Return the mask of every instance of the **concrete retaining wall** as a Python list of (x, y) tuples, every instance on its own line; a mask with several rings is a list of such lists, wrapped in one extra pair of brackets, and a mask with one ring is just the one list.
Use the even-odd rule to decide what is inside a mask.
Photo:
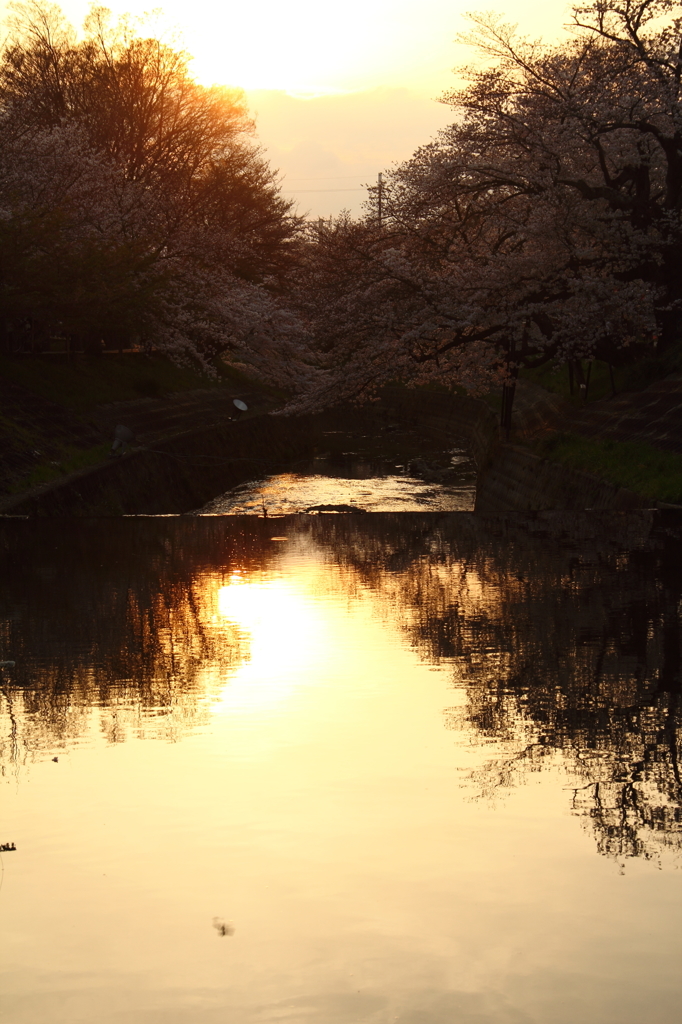
[(498, 446), (488, 462), (478, 473), (475, 512), (488, 512), (540, 510), (629, 509), (650, 507), (653, 503), (628, 490), (618, 487), (592, 476), (540, 458), (529, 452), (504, 443)]

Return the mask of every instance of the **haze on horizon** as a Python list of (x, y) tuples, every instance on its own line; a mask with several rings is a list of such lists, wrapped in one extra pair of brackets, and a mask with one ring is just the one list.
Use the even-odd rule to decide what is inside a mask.
[[(367, 185), (375, 182), (378, 172), (408, 157), (450, 122), (453, 113), (436, 99), (456, 82), (452, 70), (472, 59), (469, 49), (455, 41), (458, 34), (466, 30), (465, 12), (492, 8), (525, 34), (550, 41), (560, 35), (569, 18), (570, 4), (562, 0), (551, 0), (541, 5), (533, 0), (453, 0), (424, 0), (418, 6), (411, 0), (347, 0), (342, 11), (321, 6), (317, 0), (262, 0), (257, 8), (234, 4), (218, 6), (211, 0), (195, 0), (190, 7), (182, 0), (166, 0), (150, 19), (155, 33), (193, 54), (193, 72), (203, 84), (219, 83), (244, 88), (256, 119), (258, 139), (272, 166), (281, 172), (283, 192), (297, 202), (299, 212), (316, 218), (334, 216), (344, 208), (359, 216)], [(145, 0), (103, 0), (114, 13), (142, 17), (150, 6)], [(64, 0), (60, 5), (75, 27), (81, 26), (90, 5), (86, 0)]]

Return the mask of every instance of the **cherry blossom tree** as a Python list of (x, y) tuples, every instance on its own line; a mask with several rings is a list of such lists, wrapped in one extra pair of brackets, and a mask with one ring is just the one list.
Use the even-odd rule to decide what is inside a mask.
[(217, 224), (169, 220), (167, 203), (158, 191), (127, 179), (120, 166), (92, 148), (80, 126), (70, 124), (18, 138), (6, 135), (0, 148), (0, 298), (7, 344), (9, 326), (28, 324), (38, 337), (65, 336), (78, 343), (133, 335), (179, 358), (190, 358), (209, 369), (211, 356), (228, 351), (250, 357), (256, 369), (258, 338), (276, 336), (280, 328), (288, 337), (295, 321), (283, 311), (281, 300), (259, 281), (249, 281), (234, 270), (243, 254), (239, 235)]
[(189, 73), (187, 55), (153, 38), (140, 38), (125, 18), (115, 25), (105, 10), (93, 8), (80, 41), (56, 7), (32, 2), (15, 8), (14, 31), (0, 56), (0, 313), (6, 345), (27, 329), (45, 337), (63, 333), (79, 343), (113, 337), (162, 348), (178, 358), (191, 357), (210, 369), (212, 357), (228, 351), (247, 353), (255, 363), (254, 339), (275, 333), (280, 323), (291, 329), (292, 317), (282, 312), (283, 280), (295, 250), (299, 224), (251, 134), (253, 128), (240, 91), (198, 86)]
[(453, 123), (406, 162), (385, 173), (380, 197), (375, 186), (364, 222), (345, 220), (319, 230), (311, 245), (307, 310), (322, 368), (315, 401), (339, 392), (365, 394), (391, 378), (412, 384), (435, 379), (477, 391), (500, 379), (510, 394), (519, 368), (596, 357), (611, 361), (661, 350), (678, 340), (682, 313), (682, 222), (682, 144), (680, 92), (682, 65), (682, 6), (669, 0), (601, 0), (574, 10), (571, 36), (558, 46), (518, 38), (515, 29), (494, 16), (473, 16), (471, 41), (479, 45), (480, 63), (465, 70), (467, 84), (443, 97), (453, 107)]

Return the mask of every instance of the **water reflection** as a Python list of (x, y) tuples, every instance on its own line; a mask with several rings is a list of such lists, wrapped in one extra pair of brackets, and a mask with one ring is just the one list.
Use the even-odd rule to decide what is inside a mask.
[(637, 515), (591, 514), (577, 517), (560, 513), (461, 518), (430, 530), (428, 522), (413, 520), (407, 531), (390, 521), (327, 523), (319, 535), (338, 559), (340, 553), (387, 602), (390, 615), (399, 608), (409, 640), (432, 662), (452, 661), (456, 683), (466, 688), (467, 702), (445, 716), (448, 728), (470, 730), (478, 738), (496, 742), (504, 748), (474, 774), (485, 796), (518, 783), (560, 755), (575, 779), (571, 807), (593, 828), (600, 852), (618, 858), (657, 856), (662, 847), (680, 848), (682, 836), (680, 665), (681, 520), (646, 512)]
[(468, 511), (474, 508), (476, 467), (469, 453), (459, 445), (453, 448), (449, 433), (436, 430), (431, 437), (423, 425), (420, 431), (373, 419), (369, 410), (364, 410), (356, 430), (329, 430), (320, 434), (325, 451), (318, 451), (312, 460), (299, 462), (287, 472), (245, 482), (209, 502), (199, 513), (203, 515), (250, 514), (277, 516), (301, 513)]
[[(210, 711), (273, 706), (282, 700), (322, 642), (314, 597), (326, 589), (371, 595), (375, 613), (400, 624), (410, 642), (430, 664), (451, 663), (454, 684), (467, 698), (445, 714), (446, 728), (468, 732), (472, 742), (492, 743), (491, 756), (474, 773), (481, 793), (490, 796), (561, 758), (574, 780), (566, 798), (594, 832), (600, 852), (618, 858), (657, 856), (663, 847), (679, 847), (682, 830), (680, 771), (680, 521), (669, 514), (644, 512), (633, 514), (462, 516), (293, 517), (279, 521), (277, 537), (267, 520), (171, 519), (60, 523), (58, 541), (53, 523), (5, 522), (2, 527), (3, 596), (0, 611), (2, 650), (17, 666), (1, 670), (4, 713), (2, 759), (4, 767), (67, 744), (89, 729), (94, 709), (100, 728), (112, 744), (130, 735), (162, 735), (175, 740), (205, 720)], [(315, 579), (313, 596), (277, 571), (283, 550), (282, 523), (291, 542), (323, 552), (330, 571)], [(250, 661), (253, 669), (225, 688), (237, 666)]]
[(78, 737), (87, 729), (94, 708), (98, 712), (100, 727), (111, 742), (120, 742), (129, 734), (177, 737), (206, 717), (210, 695), (218, 694), (227, 675), (249, 654), (248, 640), (219, 612), (218, 593), (233, 564), (243, 570), (267, 565), (259, 538), (212, 528), (210, 522), (200, 536), (159, 521), (141, 519), (110, 523), (104, 521), (60, 522), (58, 530), (51, 524), (10, 523), (3, 530), (2, 572), (4, 583), (0, 616), (0, 645), (13, 652), (14, 668), (3, 670), (3, 693), (7, 708), (6, 757), (15, 762)]
[(463, 475), (463, 482), (446, 484), (440, 479), (426, 485), (423, 479), (403, 474), (370, 475), (352, 477), (345, 475), (319, 472), (319, 466), (313, 465), (309, 473), (289, 473), (270, 476), (260, 480), (247, 482), (209, 502), (198, 515), (253, 514), (280, 516), (295, 513), (340, 513), (438, 511), (467, 511), (474, 508), (475, 486), (470, 471)]
[(644, 512), (624, 515), (375, 515), (265, 519), (218, 517), (66, 522), (0, 522), (0, 644), (1, 686), (3, 841), (17, 846), (5, 853), (0, 974), (8, 1021), (18, 1024), (137, 1021), (363, 1024), (606, 1024), (672, 1024), (679, 1010), (675, 852), (680, 845), (679, 519)]

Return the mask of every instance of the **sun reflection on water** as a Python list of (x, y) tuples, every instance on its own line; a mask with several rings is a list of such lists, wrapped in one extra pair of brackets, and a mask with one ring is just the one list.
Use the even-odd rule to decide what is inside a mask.
[(300, 581), (296, 583), (281, 577), (253, 579), (236, 571), (218, 591), (218, 614), (236, 628), (239, 635), (249, 642), (249, 657), (230, 678), (214, 708), (215, 712), (241, 711), (258, 711), (278, 705), (289, 696), (299, 684), (306, 669), (323, 654), (325, 630), (324, 617), (314, 603), (314, 597)]
[(320, 516), (270, 522), (252, 517), (65, 524), (58, 548), (50, 521), (1, 525), (0, 641), (16, 665), (0, 679), (0, 765), (5, 760), (1, 841), (17, 841), (5, 864), (0, 989), (15, 1024), (165, 1019), (310, 1022), (451, 1021), (668, 1024), (679, 1017), (679, 872), (672, 871), (680, 844), (679, 709), (674, 688), (679, 670), (679, 527), (653, 532), (649, 513), (603, 518), (540, 518)]

